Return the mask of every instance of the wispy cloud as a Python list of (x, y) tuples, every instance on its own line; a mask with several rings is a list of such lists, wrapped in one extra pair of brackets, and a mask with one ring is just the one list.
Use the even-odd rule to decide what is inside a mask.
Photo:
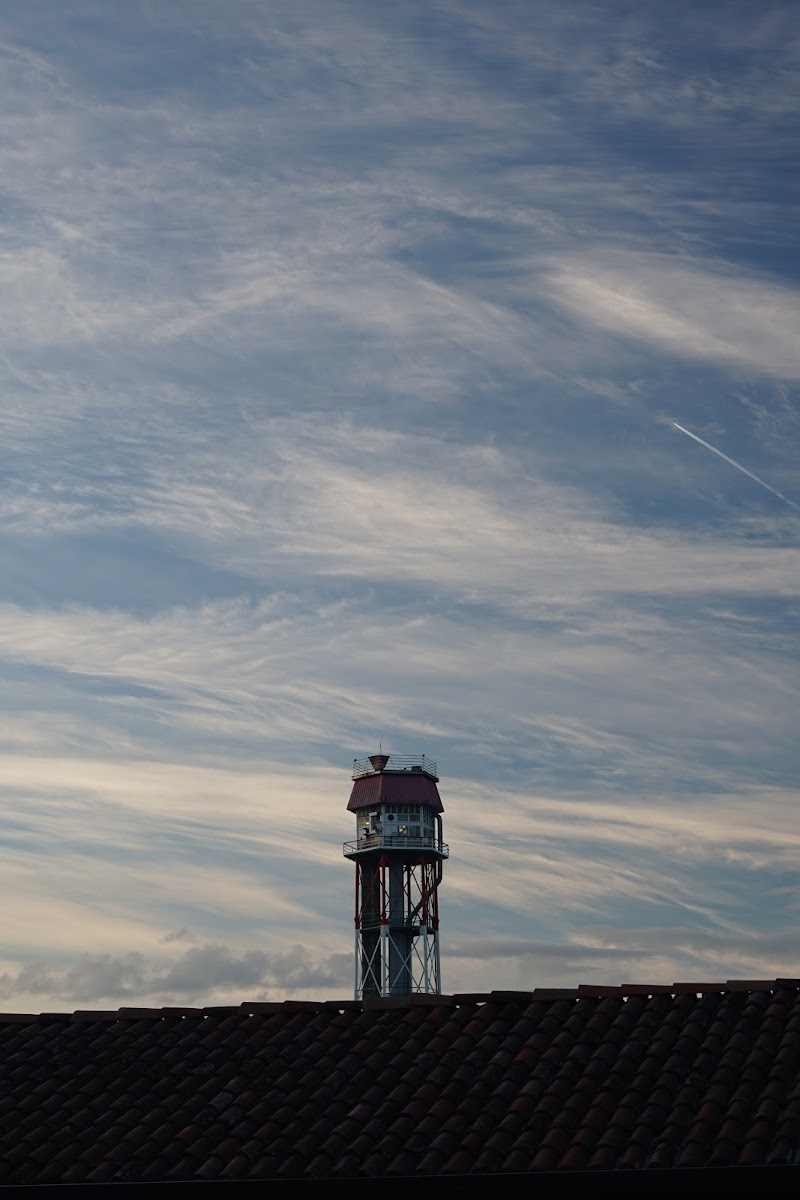
[(645, 253), (637, 254), (630, 252), (609, 257), (601, 253), (595, 256), (582, 254), (579, 260), (555, 262), (545, 272), (555, 299), (578, 318), (626, 338), (641, 339), (680, 357), (689, 357), (789, 379), (800, 378), (800, 356), (797, 349), (800, 330), (800, 292), (771, 282), (746, 279), (735, 273)]

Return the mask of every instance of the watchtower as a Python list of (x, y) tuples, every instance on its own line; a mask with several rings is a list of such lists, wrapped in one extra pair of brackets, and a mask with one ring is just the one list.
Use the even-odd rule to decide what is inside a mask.
[(437, 788), (436, 762), (425, 756), (379, 754), (353, 762), (353, 787), (347, 809), (356, 817), (356, 841), (344, 843), (343, 855), (355, 863), (355, 998), (441, 992), (438, 893), (444, 859), (450, 854), (443, 840), (442, 817), (443, 807)]

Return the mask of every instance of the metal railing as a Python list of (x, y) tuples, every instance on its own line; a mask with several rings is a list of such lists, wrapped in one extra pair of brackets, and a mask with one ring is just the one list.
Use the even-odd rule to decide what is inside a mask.
[(343, 847), (343, 853), (346, 857), (378, 849), (423, 850), (431, 851), (443, 858), (449, 858), (449, 846), (431, 837), (411, 837), (400, 835), (369, 834), (353, 842), (344, 842)]
[[(379, 760), (386, 759), (382, 770), (424, 773), (438, 778), (436, 762), (429, 756), (423, 755), (380, 755), (371, 757)], [(376, 772), (380, 768), (369, 758), (353, 759), (353, 780)]]

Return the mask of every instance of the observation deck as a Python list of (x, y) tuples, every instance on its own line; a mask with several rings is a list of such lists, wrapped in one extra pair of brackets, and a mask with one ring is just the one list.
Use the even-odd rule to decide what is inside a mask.
[(443, 860), (449, 857), (449, 846), (433, 837), (412, 837), (394, 834), (370, 833), (355, 841), (343, 843), (343, 856), (351, 860), (355, 859), (362, 855), (379, 851), (419, 851)]

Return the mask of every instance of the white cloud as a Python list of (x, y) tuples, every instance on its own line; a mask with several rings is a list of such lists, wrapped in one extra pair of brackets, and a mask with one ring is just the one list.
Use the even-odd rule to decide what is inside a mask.
[(733, 271), (662, 255), (630, 252), (607, 254), (585, 251), (578, 257), (558, 259), (545, 266), (544, 277), (554, 299), (580, 320), (626, 338), (638, 339), (675, 355), (717, 363), (735, 371), (747, 370), (790, 379), (800, 379), (800, 292), (772, 282), (749, 279)]
[(84, 953), (62, 967), (37, 961), (0, 974), (0, 995), (39, 1008), (43, 1001), (77, 1006), (101, 1007), (106, 1001), (115, 1006), (133, 1002), (140, 1005), (209, 1004), (234, 996), (253, 1000), (292, 997), (303, 992), (336, 989), (345, 973), (341, 954), (311, 959), (301, 945), (279, 955), (251, 949), (238, 955), (222, 944), (208, 943), (188, 949), (170, 963), (157, 963), (138, 952), (117, 955)]

